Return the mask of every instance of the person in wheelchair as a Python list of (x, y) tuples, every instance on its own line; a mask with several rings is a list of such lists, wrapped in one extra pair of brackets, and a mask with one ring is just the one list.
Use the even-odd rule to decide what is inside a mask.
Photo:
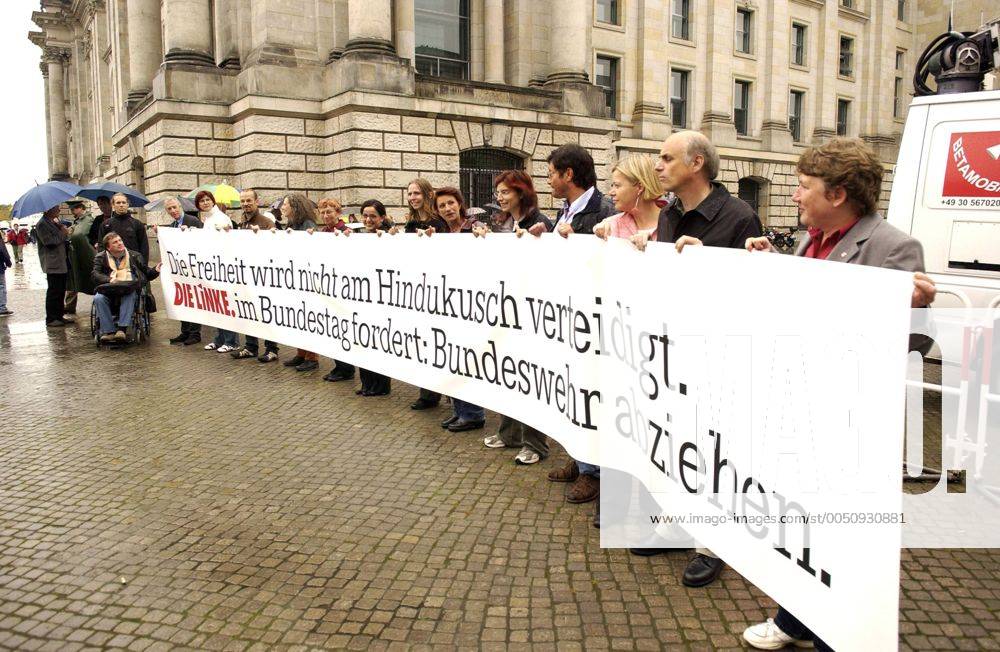
[[(97, 285), (93, 301), (99, 320), (99, 341), (103, 343), (123, 343), (127, 341), (127, 331), (131, 324), (143, 286), (159, 276), (162, 263), (158, 263), (154, 268), (149, 268), (142, 254), (127, 249), (121, 237), (116, 232), (108, 232), (102, 240), (104, 250), (95, 256), (92, 274), (93, 281)], [(117, 302), (118, 316), (116, 321), (111, 309)]]

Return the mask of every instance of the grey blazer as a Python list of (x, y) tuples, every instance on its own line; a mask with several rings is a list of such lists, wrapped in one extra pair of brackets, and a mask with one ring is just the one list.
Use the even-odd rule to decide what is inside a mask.
[[(887, 223), (880, 214), (874, 213), (863, 217), (843, 236), (826, 260), (913, 272), (924, 272), (924, 259), (922, 246), (919, 241)], [(796, 256), (803, 256), (811, 239), (807, 235), (798, 245), (795, 252)]]

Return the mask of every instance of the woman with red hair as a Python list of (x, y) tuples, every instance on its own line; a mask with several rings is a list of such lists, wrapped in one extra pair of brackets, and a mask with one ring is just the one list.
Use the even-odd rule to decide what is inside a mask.
[(496, 176), (494, 183), (496, 199), (501, 211), (494, 215), (490, 228), (495, 232), (510, 232), (520, 230), (527, 230), (540, 223), (544, 225), (544, 231), (551, 231), (553, 227), (552, 221), (539, 211), (537, 195), (530, 176), (520, 170), (507, 170)]
[[(499, 174), (494, 180), (497, 202), (502, 212), (494, 216), (491, 222), (491, 229), (496, 232), (508, 232), (522, 230), (528, 230), (537, 225), (543, 225), (545, 231), (551, 231), (553, 227), (552, 221), (538, 210), (537, 196), (530, 177), (525, 172), (518, 170), (507, 170)], [(549, 447), (546, 435), (527, 425), (501, 414), (498, 432), (484, 439), (484, 445), (489, 448), (521, 448), (515, 458), (517, 464), (527, 465), (535, 464), (549, 455)]]
[[(338, 234), (349, 230), (342, 218), (342, 204), (335, 198), (322, 198), (318, 203), (318, 209), (320, 220), (322, 224), (321, 232), (334, 233)], [(323, 381), (334, 382), (353, 379), (356, 367), (345, 362), (334, 359), (335, 366), (323, 377)]]

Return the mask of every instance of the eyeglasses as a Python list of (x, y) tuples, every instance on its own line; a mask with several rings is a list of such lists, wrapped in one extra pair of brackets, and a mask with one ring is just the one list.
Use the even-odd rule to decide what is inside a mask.
[(494, 194), (498, 197), (507, 197), (514, 193), (514, 191), (509, 189), (501, 190), (497, 189)]

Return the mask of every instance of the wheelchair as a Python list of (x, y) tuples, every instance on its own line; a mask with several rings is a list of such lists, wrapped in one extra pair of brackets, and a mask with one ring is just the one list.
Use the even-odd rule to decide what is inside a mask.
[[(139, 345), (149, 340), (151, 325), (151, 317), (146, 309), (146, 302), (150, 289), (148, 283), (140, 289), (133, 314), (131, 324), (126, 331), (126, 339), (125, 343), (119, 342), (106, 343), (100, 341), (100, 326), (95, 303), (91, 304), (90, 317), (91, 336), (97, 347), (104, 346), (116, 348), (133, 344)], [(119, 299), (111, 298), (112, 314), (117, 314)]]

